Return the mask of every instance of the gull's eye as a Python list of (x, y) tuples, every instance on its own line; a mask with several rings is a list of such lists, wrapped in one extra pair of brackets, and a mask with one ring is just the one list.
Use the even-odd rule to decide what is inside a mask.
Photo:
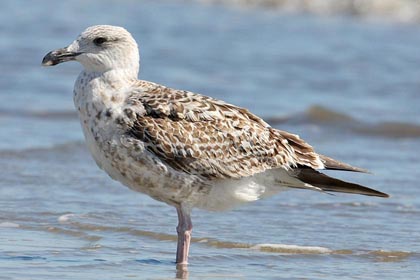
[(107, 39), (102, 37), (98, 37), (94, 39), (93, 42), (96, 46), (101, 46), (105, 41), (106, 43)]

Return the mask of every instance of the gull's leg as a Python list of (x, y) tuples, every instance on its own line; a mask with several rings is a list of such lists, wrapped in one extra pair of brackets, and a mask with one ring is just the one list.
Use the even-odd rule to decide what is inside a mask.
[(180, 205), (177, 209), (178, 219), (178, 224), (177, 228), (178, 238), (177, 248), (176, 263), (179, 265), (186, 266), (188, 263), (188, 257), (191, 237), (192, 227), (191, 216), (190, 218), (191, 209), (184, 207)]

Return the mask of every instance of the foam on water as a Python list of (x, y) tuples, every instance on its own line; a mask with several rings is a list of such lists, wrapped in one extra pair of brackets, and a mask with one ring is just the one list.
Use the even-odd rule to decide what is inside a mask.
[(276, 253), (297, 254), (325, 254), (330, 253), (333, 251), (331, 249), (323, 247), (311, 246), (288, 245), (285, 244), (256, 244), (258, 245), (254, 245), (249, 249), (261, 250), (259, 251)]
[(67, 214), (61, 215), (62, 216), (58, 217), (58, 220), (57, 218), (58, 222), (62, 223), (66, 223), (71, 222), (69, 221), (77, 215), (73, 214), (69, 213), (71, 214)]
[(1, 222), (0, 224), (0, 228), (19, 228), (20, 226), (19, 224), (11, 222)]
[(414, 254), (410, 252), (400, 251), (388, 251), (380, 250), (376, 250), (368, 253), (368, 255), (373, 256), (375, 257), (377, 261), (386, 262), (398, 262), (403, 261), (409, 257), (413, 255)]

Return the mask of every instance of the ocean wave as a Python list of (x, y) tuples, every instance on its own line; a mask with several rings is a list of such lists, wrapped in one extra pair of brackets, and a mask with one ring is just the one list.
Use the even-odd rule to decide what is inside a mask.
[(1, 222), (0, 224), (0, 228), (16, 228), (20, 227), (20, 225), (16, 223), (10, 222)]
[[(116, 227), (94, 223), (88, 223), (89, 217), (71, 214), (64, 214), (58, 218), (59, 223), (71, 227), (72, 229), (61, 230), (57, 227), (54, 228), (54, 232), (58, 233), (75, 235), (75, 232), (85, 233), (83, 235), (90, 231), (95, 232), (100, 232), (104, 231), (109, 232), (124, 233), (130, 235), (141, 237), (146, 237), (162, 241), (171, 241), (175, 242), (177, 239), (176, 235), (136, 229), (129, 227)], [(216, 248), (225, 249), (244, 249), (257, 250), (263, 252), (285, 254), (325, 254), (336, 253), (340, 251), (336, 252), (328, 248), (316, 246), (289, 245), (285, 244), (254, 244), (237, 242), (223, 241), (211, 238), (199, 238), (193, 237), (192, 242), (201, 244)]]
[(404, 260), (414, 254), (409, 252), (403, 251), (394, 251), (374, 250), (376, 251), (371, 251), (366, 254), (366, 256), (370, 256), (375, 258), (377, 260), (375, 261), (386, 262), (396, 262)]
[(420, 5), (418, 1), (412, 0), (326, 0), (313, 0), (309, 1), (303, 0), (195, 0), (199, 2), (209, 4), (220, 4), (243, 8), (252, 8), (256, 7), (294, 13), (307, 13), (324, 16), (348, 16), (362, 18), (375, 18), (403, 22), (420, 22)]
[(259, 250), (265, 252), (279, 253), (296, 254), (325, 254), (334, 252), (331, 249), (323, 247), (313, 246), (302, 246), (296, 245), (276, 244), (258, 244), (251, 247), (249, 248), (252, 249)]
[(355, 131), (361, 134), (368, 135), (372, 135), (388, 137), (395, 138), (415, 138), (420, 137), (420, 126), (415, 124), (411, 124), (399, 122), (383, 122), (385, 123), (380, 123), (373, 125), (368, 125), (361, 127), (355, 127)]
[[(88, 241), (88, 245), (81, 248), (84, 250), (96, 250), (104, 245), (99, 242), (110, 234), (117, 234), (128, 239), (131, 237), (151, 239), (159, 241), (166, 241), (175, 243), (178, 240), (176, 234), (163, 233), (161, 232), (144, 230), (127, 225), (111, 225), (106, 215), (100, 215), (89, 213), (47, 213), (48, 218), (55, 215), (56, 223), (46, 223), (38, 219), (36, 223), (32, 222), (28, 224), (23, 221), (19, 221), (19, 228), (23, 230), (32, 231), (39, 231), (61, 235), (65, 237), (69, 236)], [(203, 237), (193, 237), (192, 242), (200, 245), (217, 249), (233, 249), (238, 250), (228, 255), (217, 255), (229, 258), (248, 258), (252, 255), (248, 251), (255, 251), (263, 253), (273, 256), (289, 255), (310, 257), (311, 256), (327, 255), (332, 257), (337, 256), (341, 258), (353, 258), (378, 262), (399, 262), (404, 261), (409, 258), (416, 259), (420, 259), (420, 254), (414, 251), (400, 250), (388, 250), (380, 248), (375, 249), (355, 248), (350, 249), (346, 248), (339, 249), (326, 247), (318, 244), (311, 245), (307, 245), (272, 243), (258, 243), (221, 240), (201, 236)], [(137, 253), (135, 248), (124, 246), (120, 250), (129, 253)], [(6, 227), (16, 227), (17, 224), (8, 222), (3, 224)], [(213, 256), (202, 256), (201, 258), (210, 258)]]
[(290, 123), (296, 125), (312, 124), (327, 128), (332, 128), (338, 131), (344, 130), (363, 135), (370, 136), (374, 136), (390, 138), (416, 138), (420, 137), (420, 125), (416, 124), (399, 122), (390, 122), (368, 123), (360, 121), (348, 115), (320, 106), (312, 106), (303, 112), (289, 116), (283, 117), (268, 117), (264, 119), (273, 126)]
[[(321, 246), (311, 246), (291, 244), (256, 244), (231, 241), (223, 241), (212, 238), (200, 237), (202, 238), (193, 237), (191, 242), (215, 248), (224, 249), (235, 249), (256, 250), (264, 253), (295, 255), (339, 255), (360, 258), (367, 258), (382, 262), (399, 262), (411, 257), (418, 257), (418, 253), (399, 250), (388, 251), (379, 249), (375, 250), (367, 250), (333, 249)], [(101, 232), (108, 232), (122, 233), (134, 236), (151, 238), (156, 240), (176, 242), (177, 238), (176, 235), (150, 231), (141, 230), (130, 227), (125, 227), (112, 226), (95, 223), (89, 223), (89, 215), (77, 216), (79, 215), (73, 215), (70, 220), (66, 220), (65, 226), (70, 227), (65, 229), (54, 228), (54, 233), (77, 236), (80, 231), (80, 237), (84, 237), (88, 236), (93, 240), (99, 240), (98, 235), (90, 236), (88, 232), (96, 233)], [(51, 227), (47, 230), (51, 232)]]
[(49, 152), (56, 153), (73, 153), (77, 151), (85, 150), (86, 148), (85, 144), (81, 141), (70, 141), (68, 142), (50, 146), (40, 147), (35, 147), (24, 149), (8, 149), (0, 150), (0, 156), (7, 157), (27, 157), (35, 154), (44, 154)]
[(61, 121), (64, 120), (70, 120), (77, 119), (77, 113), (74, 111), (65, 111), (67, 110), (59, 111), (34, 111), (14, 110), (10, 110), (0, 109), (0, 117), (10, 117), (29, 118), (44, 119)]

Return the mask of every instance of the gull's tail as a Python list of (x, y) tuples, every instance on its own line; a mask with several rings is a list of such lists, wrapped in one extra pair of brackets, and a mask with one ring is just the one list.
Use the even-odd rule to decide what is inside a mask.
[[(344, 181), (334, 178), (330, 177), (311, 168), (302, 168), (297, 171), (295, 175), (296, 178), (303, 182), (327, 192), (337, 192), (357, 194), (372, 196), (385, 197), (389, 197), (389, 195), (367, 187), (357, 184)], [(349, 170), (347, 167), (351, 167), (349, 165), (344, 169), (339, 170), (346, 170), (360, 172), (366, 172), (361, 169), (353, 168)]]

